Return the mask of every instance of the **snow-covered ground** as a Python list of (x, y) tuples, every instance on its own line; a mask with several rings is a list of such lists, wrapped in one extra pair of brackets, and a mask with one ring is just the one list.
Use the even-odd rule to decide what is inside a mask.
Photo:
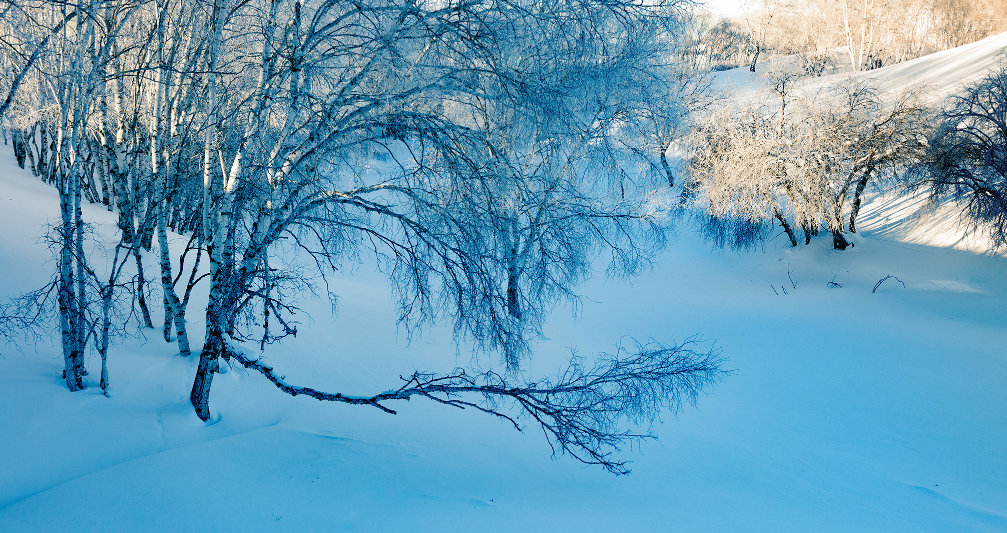
[[(418, 400), (397, 406), (399, 414), (285, 396), (259, 376), (233, 370), (214, 379), (211, 424), (199, 422), (187, 402), (196, 362), (177, 357), (156, 331), (114, 347), (110, 355), (111, 399), (96, 388), (70, 394), (59, 379), (63, 361), (53, 341), (0, 351), (0, 531), (433, 531), (916, 532), (1007, 531), (1007, 263), (1002, 258), (949, 248), (906, 243), (880, 226), (854, 238), (855, 248), (835, 253), (827, 237), (793, 250), (781, 238), (745, 255), (713, 251), (685, 228), (652, 271), (630, 283), (598, 278), (587, 286), (580, 319), (560, 308), (548, 324), (532, 372), (552, 373), (570, 346), (586, 353), (610, 350), (626, 336), (670, 342), (699, 334), (719, 345), (734, 372), (709, 394), (652, 429), (661, 439), (622, 453), (634, 462), (632, 475), (617, 477), (561, 456), (553, 461), (544, 439), (531, 426), (525, 434), (485, 415)], [(363, 268), (336, 279), (333, 289), (341, 296), (338, 316), (330, 316), (327, 301), (302, 301), (312, 319), (303, 318), (298, 337), (266, 350), (266, 357), (292, 382), (360, 395), (383, 390), (414, 369), (445, 371), (471, 360), (451, 346), (449, 332), (437, 330), (408, 344), (394, 324), (394, 309), (380, 277)], [(44, 247), (36, 243), (44, 223), (57, 217), (56, 193), (15, 166), (8, 147), (0, 148), (0, 295), (41, 286), (54, 270)], [(100, 225), (112, 223), (109, 213), (88, 205), (85, 217)], [(202, 322), (193, 304), (190, 328), (197, 343)], [(98, 376), (98, 357), (91, 356), (91, 377)]]

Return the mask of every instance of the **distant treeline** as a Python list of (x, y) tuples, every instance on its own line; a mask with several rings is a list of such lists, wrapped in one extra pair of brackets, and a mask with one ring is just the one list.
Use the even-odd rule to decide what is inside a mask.
[[(754, 68), (758, 60), (767, 56), (800, 55), (809, 74), (819, 74), (832, 63), (845, 70), (863, 71), (897, 63), (971, 43), (1007, 30), (1007, 3), (1000, 0), (745, 0), (741, 16), (732, 20), (720, 19), (708, 13), (699, 13), (693, 20), (690, 51), (713, 71), (748, 66)], [(844, 47), (841, 61), (832, 51)]]

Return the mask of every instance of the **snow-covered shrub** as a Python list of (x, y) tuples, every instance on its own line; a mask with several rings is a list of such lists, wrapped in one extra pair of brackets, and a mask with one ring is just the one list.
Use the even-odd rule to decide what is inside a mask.
[[(836, 249), (845, 249), (849, 244), (843, 232), (856, 232), (856, 219), (864, 192), (871, 179), (895, 177), (922, 157), (928, 114), (919, 90), (909, 90), (890, 99), (865, 82), (848, 82), (816, 92), (794, 90), (796, 78), (788, 73), (770, 75), (771, 99), (730, 106), (712, 115), (696, 129), (691, 140), (692, 150), (690, 188), (695, 202), (721, 227), (735, 227), (752, 236), (751, 225), (779, 223), (793, 246), (797, 246), (801, 230), (806, 244), (823, 227), (832, 234)], [(724, 226), (725, 218), (744, 223)], [(731, 243), (731, 239), (720, 238), (719, 242)]]

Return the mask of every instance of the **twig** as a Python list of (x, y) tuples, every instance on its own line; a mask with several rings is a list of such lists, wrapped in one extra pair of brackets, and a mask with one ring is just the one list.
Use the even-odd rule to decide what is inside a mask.
[(905, 284), (898, 278), (892, 275), (887, 275), (887, 276), (879, 280), (873, 288), (872, 293), (875, 293), (878, 288), (880, 287), (883, 282), (889, 279), (894, 279), (900, 283), (905, 289)]

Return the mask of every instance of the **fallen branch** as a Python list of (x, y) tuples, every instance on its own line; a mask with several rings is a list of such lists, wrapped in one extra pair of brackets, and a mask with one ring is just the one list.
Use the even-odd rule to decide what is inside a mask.
[(570, 364), (554, 381), (544, 380), (515, 385), (504, 376), (492, 371), (474, 375), (461, 368), (445, 375), (416, 371), (397, 389), (370, 396), (354, 396), (291, 385), (260, 357), (252, 359), (237, 349), (227, 348), (225, 357), (261, 374), (289, 395), (306, 395), (320, 400), (372, 406), (390, 414), (397, 413), (383, 403), (419, 396), (444, 404), (462, 408), (470, 407), (506, 420), (518, 430), (523, 431), (515, 416), (501, 409), (499, 400), (510, 400), (520, 408), (520, 414), (529, 418), (540, 426), (553, 452), (567, 453), (583, 463), (599, 465), (616, 474), (630, 473), (625, 462), (612, 457), (625, 442), (654, 437), (648, 433), (636, 433), (621, 428), (624, 419), (637, 426), (653, 424), (665, 408), (676, 414), (684, 401), (695, 404), (699, 394), (729, 373), (720, 368), (724, 360), (714, 348), (704, 350), (697, 340), (691, 339), (680, 345), (666, 346), (654, 343), (646, 346), (638, 345), (634, 354), (620, 347), (615, 355), (602, 354), (594, 367), (584, 367), (582, 358), (574, 357)]

